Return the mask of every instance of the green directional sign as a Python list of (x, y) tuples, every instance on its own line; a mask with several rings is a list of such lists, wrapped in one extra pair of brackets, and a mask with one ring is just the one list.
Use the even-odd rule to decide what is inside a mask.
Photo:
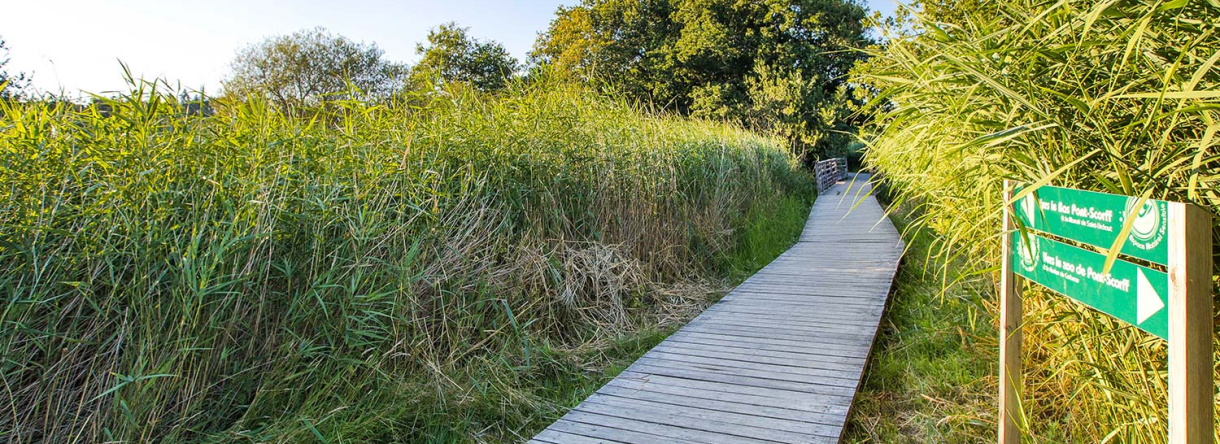
[(1168, 277), (1166, 273), (1125, 261), (1116, 259), (1108, 275), (1102, 273), (1106, 259), (1104, 255), (1026, 232), (1029, 243), (1027, 247), (1020, 232), (1012, 232), (1013, 253), (1010, 258), (1015, 273), (1059, 293), (1138, 327), (1163, 339), (1168, 339)]
[[(1125, 224), (1127, 216), (1139, 201), (1138, 197), (1125, 196), (1048, 186), (1042, 186), (1016, 203), (1014, 215), (1028, 228), (1102, 248), (1110, 248)], [(1148, 199), (1135, 216), (1131, 231), (1119, 252), (1123, 254), (1163, 265), (1167, 264), (1168, 246), (1168, 202)]]

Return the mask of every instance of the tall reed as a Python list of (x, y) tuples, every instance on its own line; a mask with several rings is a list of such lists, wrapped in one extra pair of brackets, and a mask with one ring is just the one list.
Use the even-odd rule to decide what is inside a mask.
[(744, 240), (741, 228), (746, 220), (789, 198), (807, 201), (811, 184), (779, 142), (720, 125), (652, 115), (580, 88), (543, 80), (492, 98), (455, 85), (392, 104), (345, 102), (305, 119), (280, 115), (261, 102), (221, 104), (214, 116), (193, 115), (162, 88), (141, 81), (124, 97), (86, 108), (6, 103), (0, 111), (0, 303), (0, 439), (12, 442), (498, 442), (511, 440), (551, 407), (542, 396), (570, 372), (587, 371), (564, 350), (602, 350), (605, 336), (640, 329), (705, 299)]
[[(861, 80), (877, 88), (883, 103), (890, 103), (870, 130), (867, 164), (882, 173), (901, 202), (918, 206), (922, 213), (916, 225), (939, 232), (942, 264), (965, 264), (977, 273), (993, 271), (998, 264), (1003, 180), (1008, 179), (1193, 203), (1220, 214), (1220, 156), (1215, 149), (1220, 128), (1220, 5), (1213, 1), (1019, 0), (962, 4), (960, 19), (940, 24), (919, 16), (912, 33), (896, 36), (858, 71)], [(1166, 343), (1065, 299), (1038, 292), (1027, 299), (1026, 410), (1032, 419), (1032, 434), (1041, 440), (1083, 442), (1165, 442), (1166, 433)]]

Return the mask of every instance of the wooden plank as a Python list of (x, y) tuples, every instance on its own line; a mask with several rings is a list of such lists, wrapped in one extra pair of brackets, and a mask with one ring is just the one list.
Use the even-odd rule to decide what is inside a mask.
[(764, 378), (752, 376), (711, 371), (695, 367), (678, 365), (674, 367), (655, 365), (651, 363), (638, 361), (628, 368), (636, 372), (666, 376), (732, 384), (751, 387), (804, 392), (822, 395), (850, 396), (854, 395), (854, 390), (842, 387), (808, 382), (802, 382)]
[(879, 300), (885, 296), (877, 295), (869, 297), (862, 296), (852, 297), (829, 297), (809, 295), (791, 295), (773, 292), (769, 293), (755, 293), (756, 290), (737, 290), (721, 299), (724, 303), (735, 302), (774, 309), (800, 309), (818, 312), (856, 312), (874, 310), (884, 306), (884, 302)]
[(672, 353), (734, 361), (740, 361), (789, 366), (812, 369), (833, 370), (840, 372), (859, 371), (862, 366), (857, 364), (840, 362), (820, 357), (796, 355), (789, 353), (779, 353), (764, 351), (757, 351), (746, 348), (727, 349), (723, 347), (716, 347), (697, 344), (689, 344), (676, 341), (672, 342), (659, 344), (654, 350)]
[(874, 317), (882, 312), (884, 305), (880, 304), (861, 305), (853, 304), (841, 304), (837, 300), (807, 301), (797, 301), (784, 298), (760, 297), (751, 297), (743, 295), (738, 295), (732, 298), (724, 299), (704, 312), (711, 316), (727, 316), (731, 313), (743, 315), (761, 316), (780, 321), (791, 321), (812, 324), (829, 324), (853, 322)]
[(669, 387), (689, 393), (700, 393), (712, 395), (716, 393), (748, 395), (749, 399), (740, 401), (747, 404), (823, 413), (845, 413), (851, 400), (849, 396), (833, 395), (819, 395), (803, 392), (771, 389), (700, 380), (668, 377), (668, 376), (625, 371), (620, 378), (611, 381), (610, 385), (636, 390), (652, 387)]
[[(781, 258), (782, 262), (763, 268), (744, 282), (755, 282), (763, 280), (777, 281), (791, 285), (797, 285), (809, 283), (816, 283), (828, 285), (835, 284), (844, 284), (852, 286), (862, 285), (880, 287), (885, 287), (884, 283), (871, 282), (873, 276), (884, 276), (886, 272), (874, 269), (874, 263), (865, 263), (855, 264), (863, 270), (845, 271), (837, 271), (830, 267), (826, 270), (814, 264), (801, 264), (797, 266), (790, 263), (805, 262), (799, 258)], [(849, 273), (851, 275), (833, 276), (829, 273)]]
[(881, 315), (881, 307), (871, 308), (864, 310), (812, 310), (798, 311), (779, 309), (770, 309), (757, 307), (756, 304), (736, 303), (726, 303), (708, 308), (705, 312), (725, 316), (731, 316), (741, 319), (762, 322), (766, 321), (797, 325), (823, 324), (842, 325), (854, 325), (861, 319)]
[[(643, 390), (625, 388), (615, 385), (607, 385), (597, 392), (597, 395), (621, 397), (630, 399), (643, 400), (672, 405), (677, 409), (692, 407), (731, 413), (745, 414), (762, 418), (768, 418), (831, 426), (837, 425), (845, 413), (825, 412), (813, 412), (777, 407), (759, 405), (734, 399), (728, 395), (712, 395), (716, 392), (701, 392), (685, 390), (673, 390), (663, 386), (649, 387)], [(823, 429), (823, 433), (830, 432), (830, 429)]]
[(869, 308), (883, 306), (885, 298), (888, 292), (876, 291), (869, 292), (859, 291), (844, 291), (837, 294), (824, 294), (830, 291), (823, 289), (802, 289), (798, 287), (786, 287), (755, 285), (749, 285), (736, 289), (724, 298), (728, 300), (737, 299), (746, 299), (754, 301), (774, 300), (777, 305), (784, 304), (815, 304), (822, 310), (832, 310), (842, 305)]
[(866, 346), (871, 343), (871, 338), (866, 338), (854, 335), (840, 334), (835, 334), (824, 332), (812, 337), (807, 337), (797, 334), (789, 334), (761, 328), (738, 327), (724, 324), (708, 325), (704, 322), (690, 326), (689, 330), (696, 332), (702, 332), (736, 337), (785, 339), (796, 342), (819, 340), (829, 343), (852, 346)]
[(595, 395), (574, 410), (580, 412), (650, 423), (658, 424), (711, 433), (727, 437), (758, 439), (780, 443), (802, 443), (808, 440), (806, 435), (776, 428), (771, 419), (750, 415), (740, 415), (730, 416), (725, 414), (717, 415), (712, 411), (693, 408), (675, 408), (671, 405), (632, 403), (630, 399)]
[(692, 331), (698, 331), (715, 334), (722, 334), (743, 337), (761, 337), (804, 341), (811, 336), (813, 340), (838, 344), (846, 346), (861, 346), (866, 347), (872, 343), (872, 337), (858, 332), (852, 332), (843, 326), (833, 326), (836, 328), (802, 328), (771, 325), (750, 324), (730, 319), (709, 318), (689, 324)]
[[(671, 413), (685, 417), (728, 424), (737, 424), (758, 427), (763, 427), (773, 430), (801, 435), (800, 440), (808, 440), (810, 435), (828, 437), (837, 431), (834, 426), (787, 419), (774, 418), (757, 415), (755, 411), (742, 413), (718, 410), (704, 406), (689, 406), (605, 395), (595, 394), (588, 399), (590, 403), (636, 409), (645, 414), (658, 414)], [(775, 439), (768, 436), (760, 436), (770, 439)]]
[(741, 341), (714, 336), (708, 336), (683, 332), (677, 332), (665, 340), (686, 343), (702, 344), (712, 346), (728, 348), (745, 348), (769, 352), (778, 352), (814, 356), (825, 359), (834, 358), (842, 360), (864, 360), (863, 356), (854, 356), (850, 353), (858, 350), (835, 347), (825, 347), (818, 345), (802, 344), (805, 346), (794, 346), (757, 341)]
[[(885, 297), (888, 293), (889, 288), (864, 286), (856, 287), (851, 287), (849, 283), (828, 284), (814, 281), (795, 283), (782, 283), (759, 281), (744, 282), (731, 293), (744, 293), (792, 297), (793, 296), (802, 296), (833, 299), (838, 300), (867, 300), (871, 303), (882, 302), (875, 300)], [(877, 276), (874, 278), (883, 278), (886, 276)]]
[(853, 298), (857, 296), (870, 297), (887, 294), (889, 289), (887, 286), (856, 283), (852, 281), (830, 282), (812, 280), (797, 282), (789, 280), (782, 281), (771, 281), (759, 279), (745, 281), (739, 288), (744, 289), (757, 289), (769, 293), (773, 292), (781, 294), (806, 295), (814, 295), (826, 297)]
[[(753, 293), (770, 294), (780, 296), (805, 296), (827, 298), (843, 301), (848, 300), (862, 300), (883, 297), (888, 293), (888, 289), (884, 289), (880, 287), (866, 287), (844, 288), (837, 286), (832, 287), (815, 283), (793, 284), (776, 284), (761, 282), (748, 282), (734, 289), (734, 293)], [(870, 300), (869, 303), (876, 303), (881, 301)]]
[(713, 357), (707, 357), (667, 351), (654, 350), (640, 359), (651, 359), (688, 364), (695, 367), (729, 369), (736, 374), (756, 374), (762, 377), (800, 381), (815, 380), (829, 385), (846, 386), (852, 386), (857, 379), (848, 372), (836, 369), (827, 369), (790, 365), (781, 365), (742, 360), (732, 360)]
[(739, 343), (706, 343), (702, 341), (687, 339), (665, 340), (658, 347), (662, 346), (694, 351), (701, 350), (715, 353), (732, 354), (753, 359), (771, 359), (784, 360), (788, 362), (800, 362), (806, 365), (816, 367), (853, 369), (864, 365), (864, 359), (846, 357), (832, 351), (822, 353), (781, 351), (770, 350)]
[[(871, 295), (878, 291), (886, 292), (889, 287), (885, 285), (873, 284), (860, 281), (875, 280), (885, 277), (889, 273), (875, 272), (862, 272), (857, 274), (854, 279), (831, 279), (801, 276), (790, 274), (771, 274), (769, 270), (764, 270), (743, 282), (744, 284), (766, 285), (770, 286), (803, 288), (809, 290), (818, 290), (833, 291), (832, 295), (840, 295), (842, 291), (864, 292)], [(834, 271), (825, 271), (814, 268), (805, 271), (815, 273), (834, 273)]]
[(871, 294), (856, 294), (826, 295), (810, 293), (802, 294), (800, 289), (794, 288), (789, 289), (761, 288), (754, 286), (749, 286), (736, 289), (722, 298), (720, 302), (739, 302), (753, 306), (774, 309), (803, 309), (815, 312), (843, 312), (868, 313), (884, 306), (887, 292), (875, 292)]
[(592, 413), (582, 410), (579, 406), (564, 416), (562, 420), (596, 426), (608, 427), (625, 431), (632, 431), (645, 434), (674, 439), (679, 442), (713, 444), (774, 444), (774, 441), (761, 440), (745, 436), (720, 433), (649, 421), (647, 417), (642, 416), (636, 419)]
[[(689, 441), (685, 441), (668, 437), (598, 425), (593, 425), (569, 420), (565, 417), (551, 425), (547, 430), (552, 430), (568, 434), (601, 439), (624, 444), (689, 444)], [(567, 444), (567, 442), (559, 442), (558, 444)]]
[(826, 374), (834, 372), (815, 372), (797, 373), (764, 365), (752, 365), (737, 362), (702, 359), (695, 357), (677, 356), (651, 357), (646, 355), (635, 362), (645, 365), (672, 366), (700, 370), (707, 372), (733, 376), (748, 377), (762, 380), (810, 384), (828, 387), (855, 389), (854, 380), (847, 378), (832, 378)]
[(840, 298), (803, 295), (788, 295), (776, 293), (757, 293), (745, 291), (734, 291), (721, 299), (720, 303), (729, 306), (762, 310), (766, 311), (787, 310), (800, 310), (793, 314), (812, 315), (823, 313), (836, 313), (849, 316), (871, 315), (884, 307), (884, 302), (879, 300), (884, 295), (876, 295), (869, 297)]
[(547, 429), (535, 436), (533, 440), (527, 442), (527, 444), (535, 443), (558, 444), (620, 444), (620, 442), (597, 438), (588, 437), (580, 435), (563, 432), (553, 429)]
[(868, 193), (869, 185), (863, 181), (838, 184), (815, 204), (798, 243), (665, 340), (531, 441), (542, 444), (743, 443), (837, 443), (867, 360), (903, 248), (901, 239), (881, 208)]
[[(834, 339), (837, 343), (848, 344), (858, 342), (868, 344), (872, 338), (852, 330), (852, 326), (845, 323), (825, 323), (816, 325), (792, 323), (785, 323), (783, 319), (768, 319), (740, 314), (740, 316), (731, 318), (727, 316), (706, 317), (691, 322), (692, 330), (716, 330), (724, 327), (720, 332), (759, 332), (767, 334), (769, 338), (784, 339), (791, 339), (802, 341), (812, 335), (820, 339)], [(862, 315), (856, 316), (844, 315), (842, 319), (858, 322), (877, 322), (878, 315)], [(724, 314), (739, 314), (731, 312), (720, 312)]]
[(743, 321), (724, 316), (718, 317), (708, 317), (692, 321), (689, 325), (704, 326), (715, 329), (723, 328), (741, 331), (759, 331), (778, 337), (784, 336), (799, 338), (805, 338), (812, 334), (816, 334), (822, 337), (841, 339), (848, 341), (858, 340), (867, 343), (871, 343), (872, 335), (866, 332), (860, 332), (847, 326), (832, 324), (824, 324), (813, 326), (801, 326), (779, 322), (768, 324), (762, 324), (754, 322)]
[(775, 319), (804, 320), (808, 322), (825, 322), (822, 318), (831, 317), (835, 319), (854, 318), (865, 316), (874, 316), (882, 312), (884, 305), (879, 303), (866, 305), (852, 304), (841, 304), (839, 300), (831, 299), (812, 300), (796, 300), (785, 298), (774, 299), (768, 296), (762, 295), (755, 297), (743, 294), (738, 294), (731, 297), (722, 298), (720, 302), (708, 308), (707, 312), (737, 312), (771, 317)]
[(756, 278), (771, 278), (778, 279), (797, 280), (803, 282), (824, 282), (829, 280), (816, 277), (810, 273), (850, 273), (857, 278), (874, 274), (883, 275), (889, 272), (883, 267), (862, 266), (857, 268), (821, 267), (793, 266), (786, 264), (781, 264), (776, 266), (762, 269), (757, 272), (754, 276)]
[[(870, 301), (864, 298), (832, 298), (816, 296), (806, 296), (775, 294), (751, 293), (743, 291), (735, 291), (721, 299), (720, 303), (737, 307), (742, 307), (770, 311), (779, 311), (793, 310), (795, 315), (799, 309), (799, 314), (832, 313), (841, 313), (845, 315), (858, 315), (864, 313), (872, 314), (884, 307), (884, 303), (880, 301)], [(881, 296), (873, 296), (879, 299)]]
[[(806, 308), (817, 307), (822, 310), (832, 310), (840, 306), (849, 306), (857, 308), (875, 308), (884, 306), (884, 301), (873, 301), (864, 296), (840, 297), (805, 295), (790, 295), (776, 292), (764, 293), (754, 293), (763, 290), (743, 289), (738, 289), (721, 300), (723, 301), (746, 300), (756, 302), (760, 304), (766, 303), (768, 307), (790, 306), (794, 308)], [(883, 296), (875, 295), (872, 299), (879, 299)]]
[(683, 329), (672, 335), (682, 338), (690, 337), (731, 341), (738, 344), (747, 344), (751, 346), (775, 346), (792, 350), (831, 350), (844, 356), (857, 357), (865, 356), (860, 351), (860, 347), (820, 337), (812, 337), (802, 341), (771, 337), (766, 335), (745, 335), (734, 332), (720, 332), (714, 333), (699, 331), (692, 329)]

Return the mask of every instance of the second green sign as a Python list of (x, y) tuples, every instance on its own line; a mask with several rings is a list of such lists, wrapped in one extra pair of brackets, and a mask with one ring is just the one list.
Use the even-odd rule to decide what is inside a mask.
[(1015, 273), (1057, 292), (1138, 327), (1163, 339), (1168, 339), (1168, 314), (1166, 309), (1168, 293), (1168, 275), (1163, 272), (1122, 260), (1115, 261), (1109, 274), (1102, 274), (1106, 256), (1027, 232), (1029, 242), (1027, 247), (1020, 232), (1012, 232), (1013, 253), (1010, 258)]

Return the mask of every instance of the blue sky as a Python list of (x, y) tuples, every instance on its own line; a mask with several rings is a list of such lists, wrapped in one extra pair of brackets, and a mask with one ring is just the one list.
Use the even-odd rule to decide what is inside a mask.
[[(320, 25), (353, 40), (376, 43), (390, 60), (414, 62), (416, 44), (424, 40), (429, 29), (452, 20), (471, 29), (472, 36), (499, 41), (515, 56), (523, 59), (540, 31), (545, 30), (558, 6), (576, 4), (577, 0), (190, 0), (19, 0), (7, 5), (0, 17), (0, 36), (9, 43), (11, 63), (8, 70), (33, 73), (35, 88), (74, 95), (79, 90), (101, 93), (124, 88), (118, 60), (125, 62), (137, 76), (167, 78), (186, 87), (217, 91), (237, 49), (270, 37)], [(867, 0), (869, 7), (890, 15), (894, 9), (894, 0)]]

